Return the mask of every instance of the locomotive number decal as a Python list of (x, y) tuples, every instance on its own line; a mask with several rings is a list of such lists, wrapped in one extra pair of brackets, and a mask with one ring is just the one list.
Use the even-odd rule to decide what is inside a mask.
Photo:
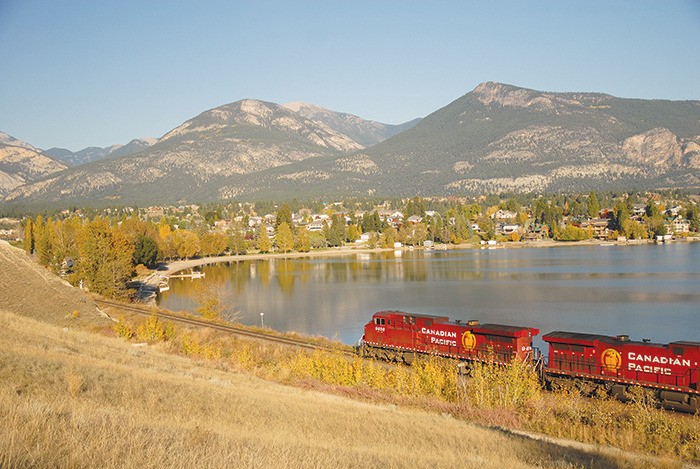
[(608, 348), (602, 353), (601, 358), (601, 362), (604, 368), (609, 371), (617, 371), (621, 367), (622, 363), (622, 359), (620, 353), (616, 350), (612, 348)]
[(466, 331), (462, 334), (461, 341), (464, 349), (469, 350), (473, 350), (476, 346), (476, 336), (471, 333), (471, 331)]

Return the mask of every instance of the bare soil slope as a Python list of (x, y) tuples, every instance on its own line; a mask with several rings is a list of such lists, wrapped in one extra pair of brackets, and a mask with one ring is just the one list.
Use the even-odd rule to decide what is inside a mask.
[(112, 322), (101, 314), (92, 299), (82, 291), (72, 286), (33, 261), (23, 250), (14, 247), (4, 241), (0, 241), (0, 309), (54, 324), (66, 326), (78, 326), (89, 325), (97, 327), (107, 325)]

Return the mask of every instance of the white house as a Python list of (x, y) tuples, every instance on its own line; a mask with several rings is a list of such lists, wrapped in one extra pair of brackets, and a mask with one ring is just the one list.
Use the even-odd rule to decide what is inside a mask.
[(688, 233), (690, 230), (690, 222), (682, 217), (678, 216), (671, 221), (671, 230), (674, 233)]
[(517, 214), (517, 213), (510, 211), (499, 209), (498, 211), (493, 214), (491, 218), (497, 220), (508, 220), (516, 218)]
[(507, 235), (511, 234), (520, 230), (520, 225), (516, 224), (511, 224), (505, 223), (499, 225), (499, 231), (504, 234)]
[(324, 225), (324, 221), (319, 219), (320, 220), (315, 220), (308, 224), (307, 228), (309, 232), (318, 232), (322, 231)]

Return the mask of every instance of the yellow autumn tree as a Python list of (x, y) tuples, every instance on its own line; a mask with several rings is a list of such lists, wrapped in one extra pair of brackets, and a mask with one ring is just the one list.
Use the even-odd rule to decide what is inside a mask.
[(292, 250), (294, 242), (294, 238), (290, 227), (286, 222), (282, 222), (278, 227), (275, 239), (275, 242), (279, 251), (286, 253)]

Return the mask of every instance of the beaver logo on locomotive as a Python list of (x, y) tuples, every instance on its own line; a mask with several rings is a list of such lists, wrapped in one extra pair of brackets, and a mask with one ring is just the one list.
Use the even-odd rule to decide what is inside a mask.
[(601, 363), (605, 370), (612, 372), (617, 372), (621, 368), (622, 364), (622, 358), (619, 352), (613, 348), (609, 348), (602, 352), (601, 359)]
[(477, 341), (476, 336), (472, 334), (470, 330), (466, 330), (462, 335), (461, 340), (462, 345), (464, 349), (470, 351), (477, 347), (476, 346)]

